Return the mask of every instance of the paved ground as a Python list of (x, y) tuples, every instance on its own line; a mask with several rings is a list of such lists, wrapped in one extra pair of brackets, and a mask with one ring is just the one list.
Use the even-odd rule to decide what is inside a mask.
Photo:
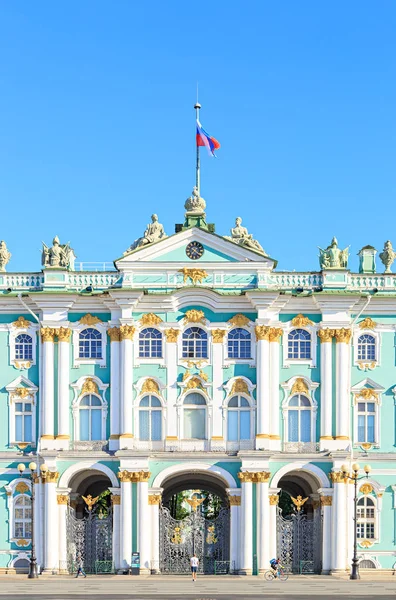
[(111, 600), (148, 600), (152, 599), (171, 600), (240, 600), (247, 597), (251, 600), (278, 598), (288, 600), (310, 596), (320, 596), (322, 600), (332, 599), (336, 596), (348, 596), (348, 600), (369, 599), (386, 600), (396, 598), (396, 577), (389, 577), (387, 581), (370, 581), (366, 579), (358, 581), (338, 580), (333, 577), (307, 576), (292, 577), (286, 582), (267, 582), (257, 577), (200, 577), (195, 584), (187, 577), (155, 577), (109, 576), (80, 578), (62, 577), (42, 577), (38, 580), (27, 580), (26, 577), (8, 575), (0, 578), (0, 599), (5, 598), (15, 600), (82, 600), (90, 597)]

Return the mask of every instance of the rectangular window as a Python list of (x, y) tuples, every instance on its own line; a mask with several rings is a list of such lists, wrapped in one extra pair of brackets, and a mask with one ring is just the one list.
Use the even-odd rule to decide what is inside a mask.
[(15, 404), (15, 442), (33, 442), (32, 421), (32, 403), (19, 403), (19, 402)]

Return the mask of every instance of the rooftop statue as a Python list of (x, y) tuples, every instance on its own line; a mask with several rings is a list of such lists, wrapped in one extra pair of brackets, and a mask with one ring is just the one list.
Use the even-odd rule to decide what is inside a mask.
[(391, 273), (391, 269), (390, 268), (396, 257), (396, 253), (393, 249), (392, 244), (389, 240), (385, 242), (383, 252), (379, 254), (379, 257), (382, 263), (384, 264), (385, 268), (385, 273)]
[(53, 245), (49, 248), (43, 241), (42, 260), (43, 268), (57, 268), (74, 270), (74, 263), (75, 257), (74, 250), (70, 247), (69, 243), (61, 245), (58, 236), (55, 236), (53, 240)]
[(198, 188), (195, 186), (193, 189), (192, 194), (186, 201), (184, 206), (188, 214), (195, 215), (193, 214), (200, 215), (204, 213), (206, 206), (206, 202), (199, 194)]
[(165, 234), (163, 225), (158, 222), (158, 217), (155, 213), (151, 217), (151, 223), (147, 225), (146, 229), (143, 236), (134, 241), (132, 245), (123, 253), (126, 254), (131, 251), (148, 244), (156, 242), (167, 237), (167, 235)]
[(224, 236), (235, 243), (245, 247), (259, 252), (265, 256), (268, 256), (260, 244), (257, 240), (253, 239), (253, 235), (248, 233), (248, 231), (246, 227), (241, 226), (242, 221), (242, 217), (237, 217), (235, 223), (235, 227), (231, 229), (231, 237)]
[(5, 268), (11, 257), (11, 253), (8, 250), (5, 242), (3, 240), (1, 241), (0, 242), (0, 272), (5, 272)]
[(319, 260), (321, 269), (343, 269), (347, 268), (348, 259), (349, 251), (349, 246), (343, 250), (338, 249), (338, 241), (334, 236), (331, 243), (325, 250), (319, 247), (320, 253)]

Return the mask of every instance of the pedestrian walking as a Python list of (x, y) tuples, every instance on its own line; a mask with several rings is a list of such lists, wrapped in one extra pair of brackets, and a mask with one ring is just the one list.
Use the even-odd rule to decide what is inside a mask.
[(86, 574), (84, 571), (83, 566), (83, 562), (81, 553), (78, 553), (76, 557), (76, 560), (77, 572), (75, 577), (78, 578), (79, 574), (83, 575), (86, 579)]
[(192, 575), (192, 581), (194, 582), (196, 581), (196, 577), (197, 571), (199, 564), (199, 559), (197, 558), (195, 552), (194, 554), (190, 559), (190, 563)]

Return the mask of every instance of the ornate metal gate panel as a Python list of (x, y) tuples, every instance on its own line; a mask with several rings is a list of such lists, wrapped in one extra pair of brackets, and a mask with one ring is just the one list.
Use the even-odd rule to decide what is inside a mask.
[(305, 513), (300, 511), (283, 519), (280, 509), (277, 518), (277, 550), (282, 564), (288, 571), (296, 573), (305, 572), (320, 573), (322, 566), (322, 529), (321, 516), (318, 510), (313, 519), (309, 519)]
[(198, 512), (193, 512), (187, 517), (182, 520), (175, 520), (171, 515), (169, 509), (162, 507), (160, 515), (160, 569), (163, 574), (178, 573), (186, 573), (190, 571), (190, 558), (195, 553), (199, 559), (199, 571), (203, 573), (228, 572), (230, 568), (230, 513), (228, 508), (222, 508), (217, 519), (206, 519)]
[(110, 510), (107, 516), (103, 516), (95, 511), (87, 511), (87, 515), (83, 518), (76, 518), (74, 509), (69, 507), (67, 513), (67, 567), (69, 572), (75, 572), (77, 563), (81, 560), (85, 573), (111, 572), (113, 567), (112, 554), (112, 537), (113, 517)]

